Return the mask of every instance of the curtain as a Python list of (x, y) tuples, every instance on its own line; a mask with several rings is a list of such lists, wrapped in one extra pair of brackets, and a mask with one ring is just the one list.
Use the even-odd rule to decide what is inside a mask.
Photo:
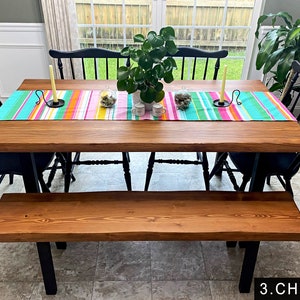
[[(78, 34), (77, 19), (75, 2), (72, 0), (41, 0), (42, 10), (44, 18), (46, 32), (48, 45), (49, 49), (68, 51), (80, 49), (78, 38)], [(64, 72), (67, 78), (71, 76), (71, 72), (69, 64), (64, 64)], [(53, 61), (53, 65), (55, 65), (55, 71), (57, 77), (58, 75), (57, 65), (56, 61)], [(75, 65), (75, 71), (77, 74), (76, 69), (80, 68), (80, 66)]]

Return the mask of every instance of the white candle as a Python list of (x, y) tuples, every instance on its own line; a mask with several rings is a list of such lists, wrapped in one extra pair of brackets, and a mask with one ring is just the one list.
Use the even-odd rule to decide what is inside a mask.
[(220, 94), (220, 98), (219, 102), (222, 103), (224, 103), (224, 99), (225, 87), (226, 77), (227, 69), (227, 65), (224, 66), (224, 71), (222, 81), (221, 91)]
[(50, 77), (52, 90), (53, 100), (54, 103), (58, 103), (58, 100), (56, 90), (55, 80), (54, 78), (53, 67), (54, 66), (50, 65), (49, 66)]

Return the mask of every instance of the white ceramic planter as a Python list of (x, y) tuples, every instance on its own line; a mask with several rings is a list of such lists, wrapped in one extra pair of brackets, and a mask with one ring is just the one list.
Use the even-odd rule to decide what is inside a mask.
[(134, 105), (141, 102), (144, 103), (145, 107), (145, 111), (152, 111), (152, 107), (155, 102), (150, 103), (146, 103), (140, 99), (140, 91), (137, 91), (133, 93), (132, 96), (133, 105)]

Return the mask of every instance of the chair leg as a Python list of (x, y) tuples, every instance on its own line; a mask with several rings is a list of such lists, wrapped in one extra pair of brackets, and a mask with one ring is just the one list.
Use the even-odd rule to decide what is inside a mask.
[[(221, 166), (217, 169), (216, 169), (214, 174), (215, 176), (219, 176), (220, 177), (222, 175), (223, 165), (222, 161), (220, 161), (220, 165), (218, 166)], [(219, 162), (220, 158), (226, 153), (223, 152), (220, 152), (216, 153), (215, 161), (215, 165)], [(228, 155), (226, 155), (225, 160), (227, 156)]]
[(14, 175), (15, 174), (11, 173), (9, 175), (9, 183), (10, 185), (14, 183), (13, 182)]
[(247, 175), (244, 175), (242, 181), (242, 183), (238, 190), (239, 191), (245, 191), (246, 186), (249, 181), (250, 181), (251, 177)]
[(56, 157), (52, 166), (49, 174), (47, 183), (46, 183), (49, 188), (50, 188), (58, 167), (58, 164), (62, 162), (61, 161), (59, 157), (58, 158), (58, 154), (56, 154)]
[(155, 152), (152, 152), (150, 155), (148, 163), (148, 166), (146, 174), (146, 179), (145, 184), (144, 191), (148, 191), (149, 186), (153, 171), (153, 169), (155, 158)]
[(210, 189), (210, 180), (209, 175), (210, 177), (209, 170), (209, 166), (207, 157), (207, 153), (205, 152), (203, 152), (202, 155), (202, 160), (203, 176), (205, 184), (206, 191), (209, 191)]
[(36, 243), (40, 262), (44, 284), (47, 296), (48, 295), (55, 295), (57, 292), (57, 287), (54, 268), (53, 263), (51, 251), (50, 244), (49, 242), (38, 242)]
[(64, 154), (66, 155), (65, 172), (65, 179), (64, 177), (65, 183), (64, 188), (64, 192), (69, 192), (70, 184), (71, 180), (72, 164), (72, 154), (71, 152)]
[(285, 181), (285, 190), (291, 194), (293, 197), (293, 190), (291, 184), (291, 179), (286, 177), (284, 177)]
[[(218, 159), (215, 162), (215, 164), (211, 172), (210, 171), (209, 179), (210, 179), (215, 176), (219, 176), (222, 172), (222, 167), (223, 169), (224, 162), (228, 156), (228, 153), (226, 152), (222, 152), (224, 153), (217, 153), (217, 155)], [(221, 173), (219, 171), (221, 168)]]
[(42, 173), (38, 173), (38, 178), (41, 188), (41, 189), (43, 193), (50, 193), (50, 191), (48, 187), (43, 178), (43, 174)]
[(239, 285), (239, 291), (242, 293), (249, 293), (250, 291), (251, 284), (253, 277), (256, 262), (260, 243), (259, 241), (254, 241), (256, 242), (245, 242), (245, 251), (243, 263), (242, 268)]
[(2, 182), (5, 176), (5, 174), (1, 174), (0, 179), (0, 184)]
[(131, 182), (130, 167), (129, 168), (128, 153), (126, 152), (122, 152), (123, 166), (125, 180), (126, 182), (127, 190), (130, 191), (132, 190)]

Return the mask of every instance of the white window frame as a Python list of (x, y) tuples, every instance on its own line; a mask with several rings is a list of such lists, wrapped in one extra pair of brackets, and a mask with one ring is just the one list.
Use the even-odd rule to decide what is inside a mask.
[[(244, 59), (242, 74), (242, 79), (261, 79), (261, 72), (255, 71), (255, 61), (257, 53), (257, 41), (254, 34), (256, 29), (256, 23), (264, 8), (265, 4), (265, 0), (256, 0), (253, 9), (251, 25), (249, 26), (231, 26), (229, 27), (225, 26), (228, 3), (229, 0), (224, 0), (224, 12), (221, 26), (182, 26), (169, 24), (176, 28), (190, 28), (192, 32), (192, 36), (195, 29), (222, 28), (221, 33), (219, 49), (222, 49), (225, 31), (227, 28), (236, 29), (250, 29), (247, 44), (245, 56), (235, 56), (234, 59)], [(165, 18), (167, 9), (166, 6), (167, 5), (166, 0), (152, 0), (152, 23), (147, 25), (134, 24), (126, 25), (126, 5), (125, 0), (121, 0), (123, 8), (122, 17), (122, 24), (95, 24), (94, 11), (94, 0), (90, 0), (92, 20), (92, 24), (78, 24), (78, 27), (91, 27), (93, 31), (93, 43), (95, 48), (97, 46), (96, 27), (106, 26), (107, 27), (123, 27), (123, 41), (124, 47), (127, 43), (126, 38), (126, 28), (132, 27), (136, 28), (140, 27), (147, 28), (157, 31), (162, 27), (166, 25), (166, 20)], [(192, 17), (195, 21), (195, 9), (197, 0), (194, 0), (193, 16)], [(191, 47), (194, 41), (191, 39)]]

